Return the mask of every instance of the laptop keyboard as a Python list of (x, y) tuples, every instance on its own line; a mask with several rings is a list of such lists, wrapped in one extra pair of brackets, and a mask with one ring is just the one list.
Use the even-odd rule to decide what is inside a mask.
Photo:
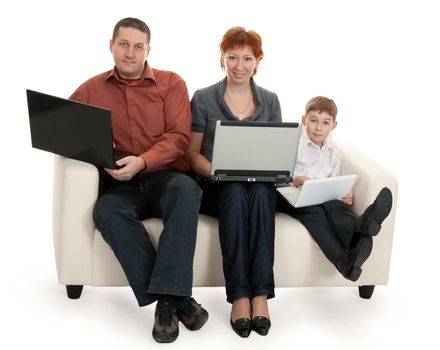
[(285, 198), (287, 200), (291, 203), (293, 204), (297, 202), (296, 201), (300, 193), (301, 189), (300, 187), (290, 186), (286, 186), (288, 187), (278, 187), (277, 189)]

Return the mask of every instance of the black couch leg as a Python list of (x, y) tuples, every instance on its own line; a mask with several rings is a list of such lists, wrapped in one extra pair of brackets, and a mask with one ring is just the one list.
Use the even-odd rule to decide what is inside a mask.
[(359, 286), (359, 296), (364, 299), (370, 299), (372, 295), (375, 288), (375, 285), (366, 285), (362, 286)]
[(66, 289), (68, 297), (68, 298), (72, 299), (76, 299), (80, 298), (83, 289), (83, 285), (66, 285)]

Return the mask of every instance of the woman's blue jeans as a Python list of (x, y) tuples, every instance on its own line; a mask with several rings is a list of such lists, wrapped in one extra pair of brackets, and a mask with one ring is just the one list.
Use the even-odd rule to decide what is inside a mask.
[(275, 219), (277, 197), (275, 188), (273, 184), (255, 183), (227, 182), (223, 183), (202, 183), (203, 193), (201, 212), (210, 215), (218, 217), (220, 238), (223, 260), (223, 268), (226, 285), (227, 302), (231, 302), (240, 297), (246, 297), (250, 298), (260, 295), (265, 295), (269, 298), (274, 297), (274, 276), (273, 272)]

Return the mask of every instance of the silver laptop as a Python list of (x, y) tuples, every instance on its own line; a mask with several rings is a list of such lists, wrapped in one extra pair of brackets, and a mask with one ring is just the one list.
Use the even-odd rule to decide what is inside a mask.
[(224, 121), (217, 121), (216, 125), (214, 141), (211, 173), (209, 179), (214, 182), (221, 181), (231, 181), (252, 182), (287, 183), (291, 182), (296, 158), (298, 145), (302, 127), (297, 123), (244, 122)]
[(277, 187), (277, 191), (293, 206), (297, 208), (315, 205), (318, 205), (331, 200), (340, 199), (347, 194), (352, 188), (357, 176), (358, 175), (347, 175), (317, 179), (312, 179), (305, 181), (301, 187), (289, 186), (281, 187)]

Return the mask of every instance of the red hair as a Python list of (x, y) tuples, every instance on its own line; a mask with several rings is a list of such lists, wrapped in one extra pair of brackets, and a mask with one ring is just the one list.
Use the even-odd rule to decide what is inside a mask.
[(224, 34), (222, 39), (220, 43), (221, 63), (222, 70), (224, 69), (223, 56), (227, 51), (231, 49), (238, 48), (249, 47), (254, 55), (259, 62), (264, 56), (262, 48), (262, 39), (260, 35), (256, 32), (252, 30), (246, 31), (245, 27), (232, 27)]

